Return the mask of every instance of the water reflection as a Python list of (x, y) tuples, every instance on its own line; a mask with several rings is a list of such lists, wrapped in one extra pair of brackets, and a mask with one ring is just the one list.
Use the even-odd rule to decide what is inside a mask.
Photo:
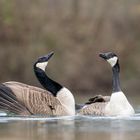
[(140, 115), (135, 115), (135, 116), (123, 118), (121, 118), (109, 117), (111, 118), (103, 117), (79, 116), (53, 118), (40, 118), (35, 117), (31, 118), (13, 117), (0, 117), (1, 122), (0, 123), (0, 139), (5, 140), (50, 140), (48, 139), (55, 140), (60, 140), (58, 139), (65, 140), (91, 140), (95, 139), (95, 140), (99, 139), (108, 140), (124, 140), (139, 139), (140, 135), (139, 133), (140, 131)]

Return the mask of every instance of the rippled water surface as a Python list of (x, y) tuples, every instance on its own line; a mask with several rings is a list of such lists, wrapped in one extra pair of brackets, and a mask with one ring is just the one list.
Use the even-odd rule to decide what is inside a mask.
[(95, 140), (99, 139), (108, 140), (136, 140), (134, 139), (139, 140), (140, 138), (140, 114), (138, 113), (133, 116), (129, 117), (105, 117), (83, 116), (77, 116), (55, 117), (48, 118), (44, 117), (17, 117), (19, 116), (12, 117), (4, 116), (6, 115), (1, 113), (0, 122), (0, 140), (53, 140), (51, 139), (57, 140), (61, 139), (62, 140)]

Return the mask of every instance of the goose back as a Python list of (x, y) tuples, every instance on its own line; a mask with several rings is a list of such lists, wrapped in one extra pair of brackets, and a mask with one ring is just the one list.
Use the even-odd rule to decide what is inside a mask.
[(57, 98), (53, 96), (50, 92), (40, 88), (32, 86), (27, 85), (22, 83), (12, 81), (10, 82), (3, 83), (3, 85), (9, 88), (12, 92), (9, 93), (13, 95), (18, 102), (18, 104), (22, 104), (28, 111), (29, 109), (30, 114), (39, 114), (54, 115), (58, 115), (56, 116), (63, 115), (67, 115), (67, 110), (65, 108)]
[(95, 103), (91, 103), (93, 104), (86, 105), (81, 109), (79, 110), (78, 114), (83, 115), (94, 115), (97, 116), (95, 115), (100, 116), (104, 116), (105, 114), (105, 106), (109, 103), (107, 102), (97, 102)]

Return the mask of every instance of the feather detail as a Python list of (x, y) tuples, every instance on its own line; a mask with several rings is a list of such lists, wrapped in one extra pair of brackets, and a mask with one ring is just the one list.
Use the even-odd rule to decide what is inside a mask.
[[(9, 94), (11, 95), (10, 100), (11, 102), (14, 101), (18, 103), (18, 105), (16, 104), (14, 104), (11, 108), (7, 106), (6, 105), (8, 103), (9, 99), (9, 97), (4, 99), (6, 99), (6, 102), (3, 102), (0, 100), (2, 103), (6, 103), (1, 105), (0, 109), (2, 108), (11, 112), (18, 114), (23, 114), (21, 113), (26, 111), (22, 109), (24, 108), (27, 109), (30, 113), (31, 114), (41, 114), (53, 116), (52, 115), (58, 116), (61, 115), (68, 115), (67, 112), (67, 110), (56, 97), (53, 96), (50, 92), (40, 88), (32, 86), (27, 85), (22, 83), (16, 82), (10, 81), (12, 82), (9, 82), (3, 83), (3, 86), (8, 89), (9, 89), (10, 92), (7, 91), (3, 92), (2, 96), (0, 93), (0, 97), (6, 96)], [(21, 109), (21, 111), (15, 111), (15, 109)], [(0, 91), (3, 90), (3, 87), (0, 87)], [(5, 104), (5, 108), (4, 107)]]

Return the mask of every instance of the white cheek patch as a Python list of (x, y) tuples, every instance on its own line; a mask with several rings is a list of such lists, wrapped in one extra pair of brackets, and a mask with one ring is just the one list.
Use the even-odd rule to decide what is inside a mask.
[(114, 57), (107, 60), (108, 62), (108, 64), (109, 62), (112, 67), (115, 66), (116, 62), (117, 63), (118, 58), (115, 56)]
[(48, 63), (49, 62), (43, 62), (41, 63), (37, 63), (36, 66), (37, 67), (43, 70), (44, 72), (46, 67)]

